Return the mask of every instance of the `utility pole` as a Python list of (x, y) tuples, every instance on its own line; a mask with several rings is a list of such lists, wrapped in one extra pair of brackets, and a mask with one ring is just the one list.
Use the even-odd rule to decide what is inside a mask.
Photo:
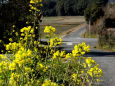
[(91, 31), (91, 18), (90, 16), (89, 23), (89, 28), (88, 33), (89, 31), (89, 38), (91, 34), (91, 33), (90, 29)]

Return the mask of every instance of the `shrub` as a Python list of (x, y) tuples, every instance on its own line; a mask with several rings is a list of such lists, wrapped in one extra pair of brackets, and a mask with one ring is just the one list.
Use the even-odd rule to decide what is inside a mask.
[[(45, 31), (48, 38), (48, 45), (44, 45), (39, 42), (41, 41), (37, 41), (33, 40), (35, 36), (34, 35), (34, 28), (33, 28), (30, 26), (29, 26), (21, 29), (21, 37), (19, 37), (19, 41), (17, 42), (13, 42), (10, 38), (11, 42), (5, 46), (7, 51), (6, 55), (0, 55), (0, 82), (1, 86), (33, 86), (80, 86), (91, 85), (95, 82), (97, 82), (99, 81), (101, 76), (102, 76), (102, 70), (100, 69), (98, 64), (90, 57), (83, 57), (83, 56), (85, 53), (90, 51), (90, 47), (83, 43), (76, 45), (75, 46), (71, 53), (67, 53), (64, 51), (59, 50), (55, 48), (57, 46), (63, 43), (61, 39), (57, 37), (55, 39), (55, 36), (54, 31), (55, 33), (54, 27), (48, 26), (45, 28), (44, 33)], [(9, 56), (7, 56), (7, 54), (12, 54)], [(47, 31), (46, 32), (47, 29), (51, 29)], [(53, 38), (53, 42), (52, 40)]]

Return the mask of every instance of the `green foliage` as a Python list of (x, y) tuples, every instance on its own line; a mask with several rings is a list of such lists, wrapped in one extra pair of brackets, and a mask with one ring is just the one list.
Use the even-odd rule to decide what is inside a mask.
[[(7, 4), (6, 2), (4, 5), (4, 3), (0, 5), (0, 30), (1, 30), (0, 33), (1, 34), (0, 38), (3, 42), (4, 40), (4, 43), (8, 43), (9, 41), (8, 39), (13, 37), (15, 40), (16, 42), (18, 38), (15, 37), (16, 35), (15, 31), (16, 32), (20, 33), (18, 32), (20, 32), (20, 28), (22, 28), (22, 27), (30, 25), (35, 27), (37, 26), (38, 28), (39, 24), (40, 20), (41, 22), (41, 17), (42, 15), (40, 10), (38, 11), (37, 9), (36, 13), (34, 9), (31, 9), (30, 4), (31, 6), (33, 5), (34, 7), (34, 4), (31, 5), (29, 2), (31, 1), (29, 0), (9, 0)], [(34, 30), (37, 35), (39, 34), (38, 29), (36, 29)], [(38, 4), (37, 8), (41, 9), (42, 7), (41, 5), (41, 8)], [(4, 49), (4, 48), (0, 46), (0, 50), (3, 49)], [(35, 38), (36, 40), (39, 38)]]
[[(100, 7), (99, 6), (101, 7), (105, 5), (108, 1), (109, 0), (71, 0), (73, 1), (69, 0), (44, 0), (44, 15), (47, 16), (57, 16), (55, 15), (64, 16), (66, 15), (67, 16), (80, 15), (84, 15), (84, 10), (88, 7), (86, 6), (90, 6), (88, 8), (94, 7), (92, 5), (92, 2), (94, 6), (94, 2), (97, 6), (95, 7)], [(96, 10), (98, 8), (94, 9)]]
[[(39, 42), (41, 41), (35, 41), (34, 38), (34, 28), (30, 26), (26, 27), (25, 27), (20, 30), (21, 34), (21, 35), (18, 42), (13, 42), (13, 39), (9, 39), (10, 41), (10, 43), (6, 45), (6, 51), (5, 55), (0, 54), (0, 85), (2, 86), (6, 85), (4, 86), (83, 86), (91, 86), (95, 83), (100, 82), (100, 76), (101, 78), (103, 72), (102, 71), (97, 63), (90, 57), (84, 57), (83, 55), (88, 52), (90, 51), (90, 46), (89, 46), (84, 43), (78, 44), (74, 46), (74, 48), (71, 53), (67, 53), (64, 51), (63, 51), (56, 49), (56, 46), (62, 44), (62, 40), (60, 38), (56, 37), (55, 31), (56, 31), (54, 27), (50, 26), (46, 26), (44, 30), (44, 32), (47, 35), (48, 39), (47, 44), (49, 45), (44, 45)], [(9, 54), (10, 54), (10, 56), (6, 56)]]
[(103, 7), (107, 4), (108, 0), (96, 0), (92, 1), (90, 5), (89, 5), (85, 11), (85, 17), (87, 22), (89, 22), (90, 21), (92, 25), (97, 19), (98, 19), (103, 16), (104, 16), (104, 12)]
[(0, 9), (1, 14), (0, 15), (0, 31), (1, 29), (0, 34), (1, 34), (0, 39), (3, 39), (4, 37), (4, 40), (8, 38), (10, 37), (8, 37), (10, 33), (12, 30), (11, 29), (14, 24), (15, 26), (16, 24), (17, 28), (23, 27), (25, 25), (24, 22), (24, 21), (28, 20), (26, 18), (28, 14), (29, 16), (29, 10), (28, 12), (29, 7), (27, 1), (28, 0), (23, 1), (21, 0), (15, 1), (17, 0), (9, 0), (8, 3), (4, 4), (1, 4)]
[(56, 16), (56, 1), (54, 0), (44, 0), (43, 5), (44, 3), (43, 14), (46, 16)]

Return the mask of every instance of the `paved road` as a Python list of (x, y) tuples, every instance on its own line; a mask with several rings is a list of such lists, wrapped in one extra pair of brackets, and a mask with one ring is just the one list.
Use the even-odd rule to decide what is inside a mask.
[(71, 33), (63, 37), (64, 42), (62, 46), (62, 49), (68, 51), (66, 52), (70, 52), (73, 48), (74, 45), (82, 42), (86, 42), (87, 44), (91, 46), (91, 52), (86, 55), (86, 56), (90, 56), (94, 58), (97, 62), (98, 63), (100, 64), (102, 69), (103, 69), (104, 75), (105, 76), (101, 79), (103, 80), (100, 85), (96, 85), (99, 86), (115, 86), (115, 52), (106, 52), (99, 50), (94, 49), (94, 48), (98, 42), (98, 41), (97, 39), (81, 38), (80, 37), (81, 34), (86, 31), (85, 27), (83, 27), (79, 29), (74, 32)]

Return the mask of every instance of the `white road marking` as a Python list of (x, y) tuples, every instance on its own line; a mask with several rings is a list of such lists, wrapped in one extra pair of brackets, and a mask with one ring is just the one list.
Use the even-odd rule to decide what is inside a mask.
[(66, 45), (73, 45), (73, 43), (71, 42), (67, 42)]

